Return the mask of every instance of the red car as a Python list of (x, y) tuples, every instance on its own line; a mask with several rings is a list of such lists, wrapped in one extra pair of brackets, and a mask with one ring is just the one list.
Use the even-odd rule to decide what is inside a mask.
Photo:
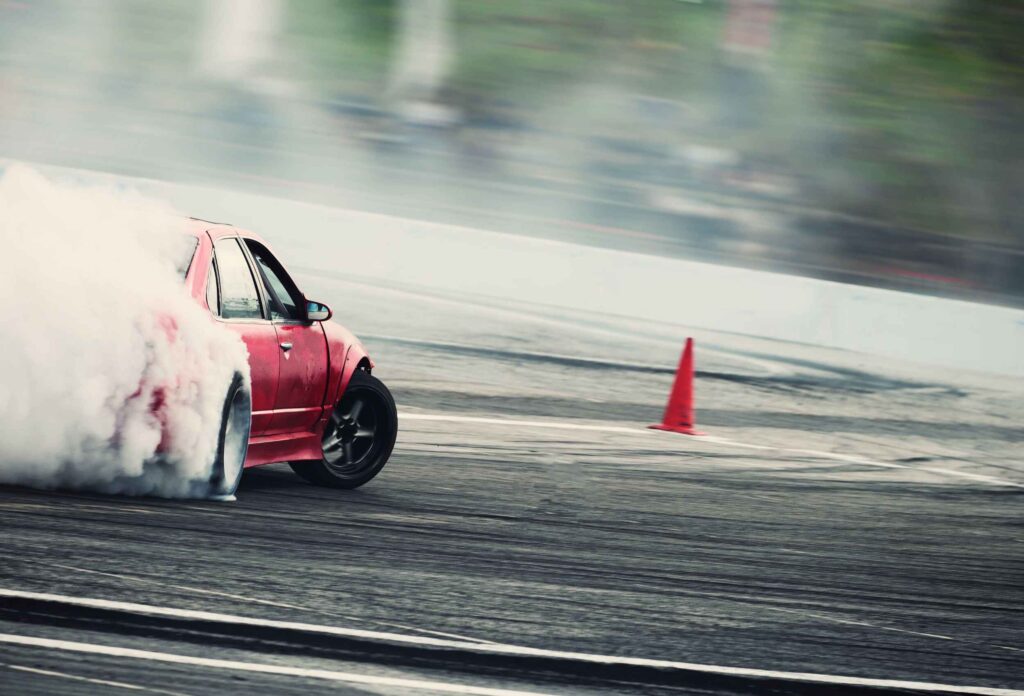
[(238, 333), (248, 348), (252, 382), (249, 388), (238, 374), (227, 392), (210, 492), (214, 496), (232, 496), (244, 468), (286, 461), (299, 476), (315, 484), (340, 488), (357, 488), (377, 475), (390, 457), (397, 434), (397, 412), (393, 398), (383, 383), (371, 374), (374, 365), (356, 337), (331, 319), (332, 311), (325, 305), (306, 298), (262, 238), (233, 226), (191, 219), (188, 230), (198, 241), (184, 280), (189, 293), (223, 325)]

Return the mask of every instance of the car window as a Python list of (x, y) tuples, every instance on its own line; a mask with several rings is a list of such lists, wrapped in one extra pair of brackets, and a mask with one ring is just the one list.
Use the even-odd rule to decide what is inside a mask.
[(282, 266), (264, 246), (252, 240), (246, 240), (246, 244), (256, 261), (266, 287), (271, 318), (275, 320), (299, 320), (305, 318), (302, 309), (303, 297)]
[(228, 319), (251, 318), (257, 319), (262, 318), (262, 314), (256, 285), (248, 263), (240, 246), (234, 238), (219, 240), (215, 246), (220, 285), (220, 316)]
[(191, 235), (184, 235), (181, 241), (175, 251), (175, 266), (177, 271), (183, 279), (186, 277), (198, 244), (198, 238)]
[(219, 298), (218, 285), (214, 262), (211, 258), (207, 281), (206, 299), (210, 310), (215, 315), (219, 314)]

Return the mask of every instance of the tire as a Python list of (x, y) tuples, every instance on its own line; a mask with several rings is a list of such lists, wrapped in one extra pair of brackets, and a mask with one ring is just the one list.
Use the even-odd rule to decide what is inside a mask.
[(322, 455), (320, 460), (289, 463), (293, 471), (308, 482), (318, 485), (343, 489), (353, 489), (363, 485), (375, 477), (386, 464), (393, 450), (398, 430), (397, 410), (391, 393), (380, 380), (363, 371), (357, 371), (352, 377), (342, 397), (334, 409), (322, 438)]
[(219, 500), (233, 500), (235, 492), (241, 479), (249, 442), (251, 427), (251, 396), (245, 385), (241, 374), (236, 373), (227, 392), (223, 408), (217, 448), (212, 473), (207, 485), (207, 498)]

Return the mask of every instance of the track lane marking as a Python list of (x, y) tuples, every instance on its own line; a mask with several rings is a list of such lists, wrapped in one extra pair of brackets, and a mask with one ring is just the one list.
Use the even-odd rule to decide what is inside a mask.
[(280, 665), (188, 656), (177, 654), (25, 636), (0, 632), (0, 643), (74, 652), (168, 663), (276, 675), (319, 679), (328, 681), (459, 694), (467, 696), (548, 696), (539, 692), (535, 692), (463, 685), (454, 683), (404, 678), (374, 676), (342, 671), (292, 667)]
[(715, 442), (739, 447), (802, 454), (830, 460), (879, 468), (927, 472), (943, 476), (966, 479), (994, 485), (1024, 489), (1023, 484), (992, 476), (936, 467), (919, 467), (889, 462), (883, 462), (860, 456), (810, 449), (755, 445), (727, 438), (715, 436), (702, 436), (702, 441)]
[(883, 630), (908, 634), (917, 636), (951, 641), (966, 642), (987, 647), (1001, 647), (999, 646), (989, 646), (985, 644), (968, 641), (945, 635), (927, 633), (894, 627), (884, 626), (869, 622), (829, 616), (817, 613), (766, 605), (758, 605), (759, 609), (787, 613), (812, 618), (826, 622), (848, 625), (862, 626), (878, 630)]
[(20, 665), (7, 664), (2, 666), (12, 670), (65, 679), (85, 682), (98, 685), (163, 694), (167, 696), (189, 696), (181, 692), (171, 691), (122, 682), (93, 678), (52, 670), (48, 670)]
[(485, 644), (494, 644), (496, 642), (452, 633), (429, 630), (407, 625), (380, 621), (327, 612), (307, 607), (201, 588), (163, 582), (158, 580), (123, 574), (105, 572), (73, 566), (36, 560), (30, 562), (80, 573), (97, 575), (146, 584), (151, 584), (163, 587), (230, 599), (243, 602), (289, 609), (339, 618), (354, 622), (367, 623), (463, 641)]
[[(748, 443), (724, 437), (704, 434), (693, 436), (699, 442), (724, 445), (763, 451), (788, 452), (829, 460), (887, 469), (918, 471), (1006, 487), (1024, 489), (1023, 484), (992, 476), (936, 467), (918, 467), (902, 464), (879, 461), (864, 457), (811, 449), (783, 447)], [(650, 437), (678, 437), (673, 434), (644, 428), (573, 423), (554, 420), (546, 421), (491, 417), (411, 412), (400, 410), (399, 415), (400, 420), (469, 423), (514, 427), (602, 432)]]
[[(644, 667), (731, 676), (851, 686), (900, 689), (928, 693), (959, 693), (983, 696), (1024, 696), (1024, 690), (992, 687), (956, 685), (908, 680), (872, 678), (715, 665), (666, 660), (552, 650), (500, 643), (484, 644), (320, 625), (260, 619), (201, 611), (6, 589), (0, 588), (0, 597), (25, 598), (79, 606), (241, 625), (268, 627), (342, 636), (359, 637), (415, 645), (445, 648), (488, 654), (546, 658), (599, 664)], [(117, 650), (142, 653), (146, 652), (0, 633), (0, 642), (83, 651)], [(455, 693), (507, 696), (528, 693), (497, 690), (459, 691)], [(177, 661), (208, 659), (171, 655)], [(317, 676), (295, 672), (287, 673), (302, 676)], [(62, 644), (82, 647), (60, 648)], [(277, 666), (262, 665), (273, 670)], [(188, 664), (203, 664), (198, 662), (182, 662)], [(260, 668), (249, 671), (266, 671)], [(210, 662), (232, 662), (214, 660)], [(251, 663), (231, 663), (245, 665)]]
[(398, 417), (402, 420), (411, 420), (473, 423), (525, 427), (618, 433), (638, 434), (644, 432), (637, 428), (630, 428), (618, 426), (606, 426), (600, 425), (567, 423), (559, 421), (531, 421), (492, 417), (460, 416), (441, 414), (413, 413), (401, 410)]
[[(254, 598), (201, 588), (167, 583), (147, 578), (81, 568), (74, 566), (35, 560), (29, 562), (76, 572), (103, 576), (203, 594), (223, 597), (244, 602), (291, 609), (363, 623), (368, 623), (462, 641), (468, 641), (486, 645), (498, 645), (498, 642), (458, 634), (425, 629), (398, 623), (364, 619), (290, 604)], [(966, 642), (976, 645), (1011, 650), (1022, 650), (1005, 646), (986, 646), (986, 644), (938, 634), (926, 633), (850, 619), (846, 619), (810, 612), (766, 605), (761, 605), (761, 609), (798, 615), (832, 623), (862, 626), (878, 630), (897, 632), (924, 637), (961, 642)]]
[(24, 598), (78, 606), (158, 616), (191, 619), (238, 625), (257, 626), (364, 639), (396, 642), (434, 647), (448, 647), (491, 648), (502, 644), (482, 644), (472, 641), (465, 641), (344, 627), (256, 618), (197, 610), (181, 609), (127, 602), (5, 589), (0, 589), (0, 597)]

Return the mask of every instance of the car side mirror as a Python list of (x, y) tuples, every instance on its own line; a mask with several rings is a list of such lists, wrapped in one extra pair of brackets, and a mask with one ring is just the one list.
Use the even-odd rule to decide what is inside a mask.
[(326, 321), (332, 318), (333, 314), (332, 310), (326, 305), (322, 303), (313, 301), (307, 301), (307, 305), (306, 309), (307, 313), (307, 319), (312, 322), (317, 321)]

